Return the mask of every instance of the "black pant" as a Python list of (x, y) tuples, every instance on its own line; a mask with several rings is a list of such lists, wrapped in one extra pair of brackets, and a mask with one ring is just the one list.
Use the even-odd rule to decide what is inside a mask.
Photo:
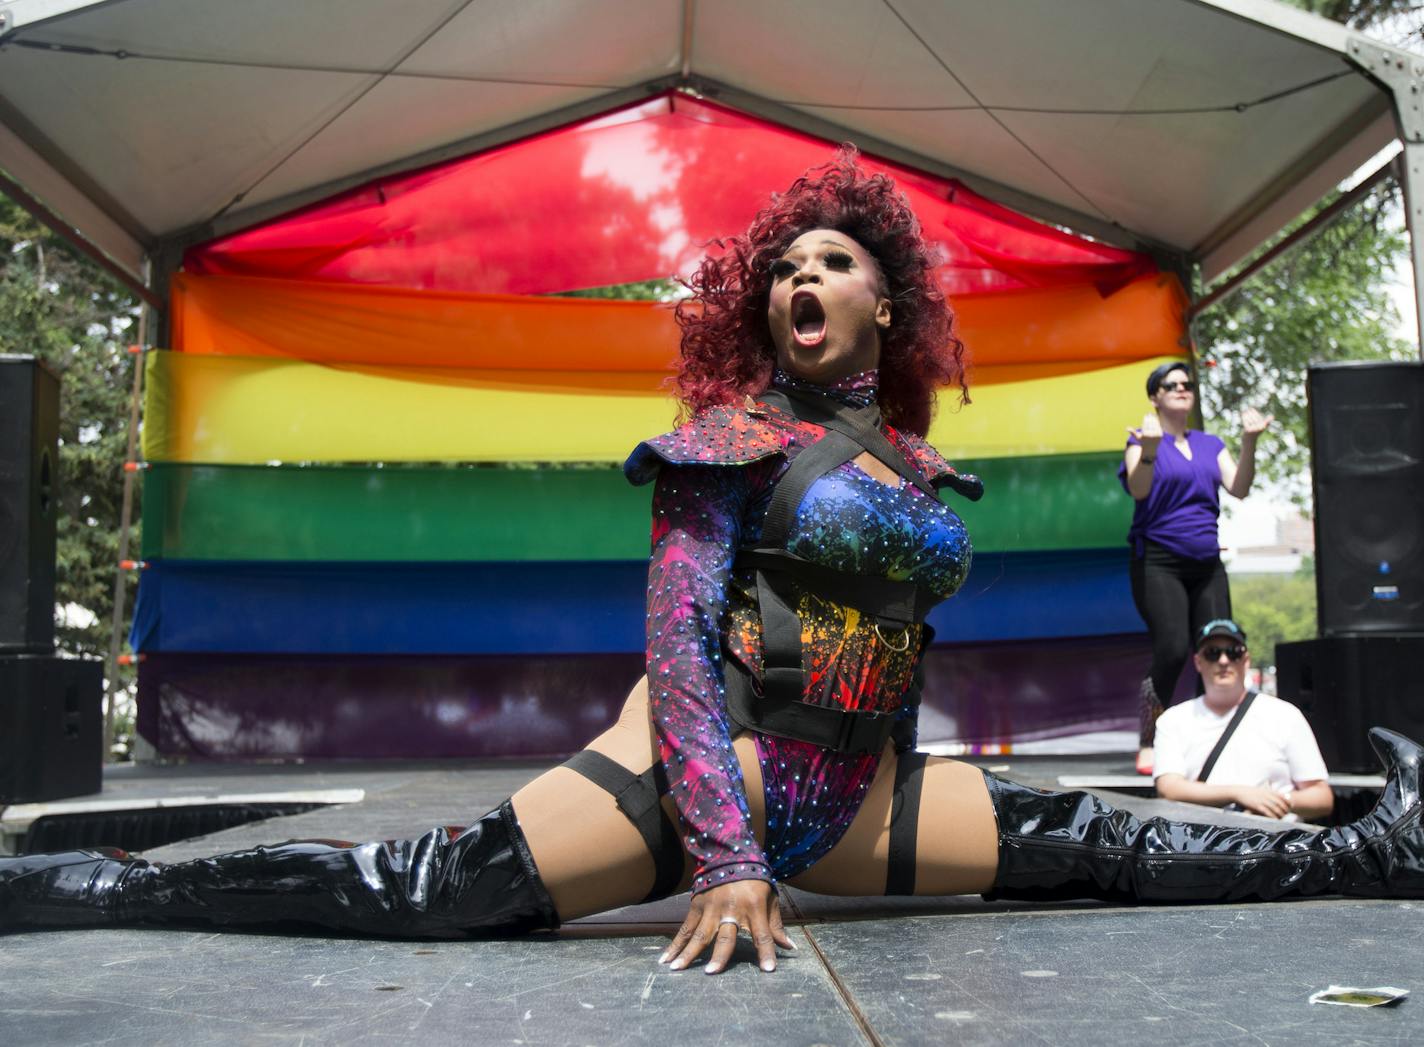
[(1149, 674), (1156, 694), (1163, 706), (1170, 705), (1175, 684), (1192, 650), (1192, 640), (1196, 631), (1215, 618), (1230, 617), (1231, 609), (1228, 577), (1218, 556), (1204, 561), (1177, 556), (1157, 543), (1146, 541), (1144, 556), (1131, 559), (1130, 572), (1133, 599), (1148, 628), (1152, 644), (1152, 666)]

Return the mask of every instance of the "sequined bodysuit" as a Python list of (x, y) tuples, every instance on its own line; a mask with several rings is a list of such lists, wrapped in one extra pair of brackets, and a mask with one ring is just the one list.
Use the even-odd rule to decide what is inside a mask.
[[(687, 847), (697, 862), (694, 893), (737, 879), (784, 879), (807, 869), (834, 846), (851, 822), (879, 764), (880, 754), (849, 755), (799, 741), (754, 733), (765, 790), (767, 817), (765, 848), (755, 841), (726, 709), (722, 659), (735, 658), (757, 678), (761, 665), (761, 631), (752, 573), (732, 567), (738, 547), (757, 538), (776, 482), (796, 455), (825, 432), (812, 422), (772, 425), (736, 407), (708, 411), (678, 431), (640, 445), (624, 467), (634, 483), (656, 478), (647, 616), (647, 661), (651, 713)], [(911, 581), (944, 596), (956, 591), (968, 570), (971, 549), (966, 529), (952, 509), (908, 484), (891, 487), (849, 462), (814, 481), (797, 511), (788, 548), (802, 558), (842, 571)], [(855, 610), (803, 592), (799, 600), (806, 702), (839, 708), (893, 713), (909, 689), (921, 647), (920, 626), (889, 633)], [(913, 436), (887, 429), (887, 435), (932, 481), (953, 472), (933, 449)], [(829, 393), (859, 407), (875, 398), (875, 372), (847, 378)], [(776, 385), (797, 387), (798, 381), (778, 373)]]

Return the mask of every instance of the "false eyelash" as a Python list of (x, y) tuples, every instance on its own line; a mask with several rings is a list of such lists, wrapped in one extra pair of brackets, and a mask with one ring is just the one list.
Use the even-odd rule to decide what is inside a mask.
[(768, 267), (768, 272), (770, 276), (778, 279), (794, 273), (798, 267), (788, 259), (780, 258), (772, 261)]
[(823, 261), (828, 265), (832, 265), (838, 268), (850, 268), (854, 263), (854, 257), (845, 251), (830, 250), (823, 257)]

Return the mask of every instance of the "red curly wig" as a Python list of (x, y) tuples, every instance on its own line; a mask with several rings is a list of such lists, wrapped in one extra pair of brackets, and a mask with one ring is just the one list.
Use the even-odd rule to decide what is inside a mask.
[(714, 243), (723, 253), (705, 259), (686, 284), (694, 295), (678, 305), (677, 320), (681, 330), (681, 360), (675, 389), (687, 414), (763, 392), (770, 384), (776, 358), (767, 320), (771, 280), (768, 268), (802, 232), (829, 228), (850, 236), (876, 259), (892, 309), (892, 326), (882, 335), (878, 398), (884, 418), (893, 426), (924, 436), (929, 426), (938, 387), (958, 385), (961, 403), (969, 402), (963, 344), (953, 333), (953, 316), (934, 274), (936, 258), (905, 198), (887, 175), (868, 175), (856, 164), (857, 151), (844, 145), (831, 162), (810, 169), (756, 216), (746, 234)]

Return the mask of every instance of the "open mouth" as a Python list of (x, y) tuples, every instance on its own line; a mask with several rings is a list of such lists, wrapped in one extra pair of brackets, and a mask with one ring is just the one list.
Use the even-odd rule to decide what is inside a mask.
[(826, 331), (826, 316), (821, 303), (813, 292), (804, 290), (794, 293), (790, 303), (790, 312), (793, 331), (796, 341), (803, 346), (814, 347), (823, 341)]

